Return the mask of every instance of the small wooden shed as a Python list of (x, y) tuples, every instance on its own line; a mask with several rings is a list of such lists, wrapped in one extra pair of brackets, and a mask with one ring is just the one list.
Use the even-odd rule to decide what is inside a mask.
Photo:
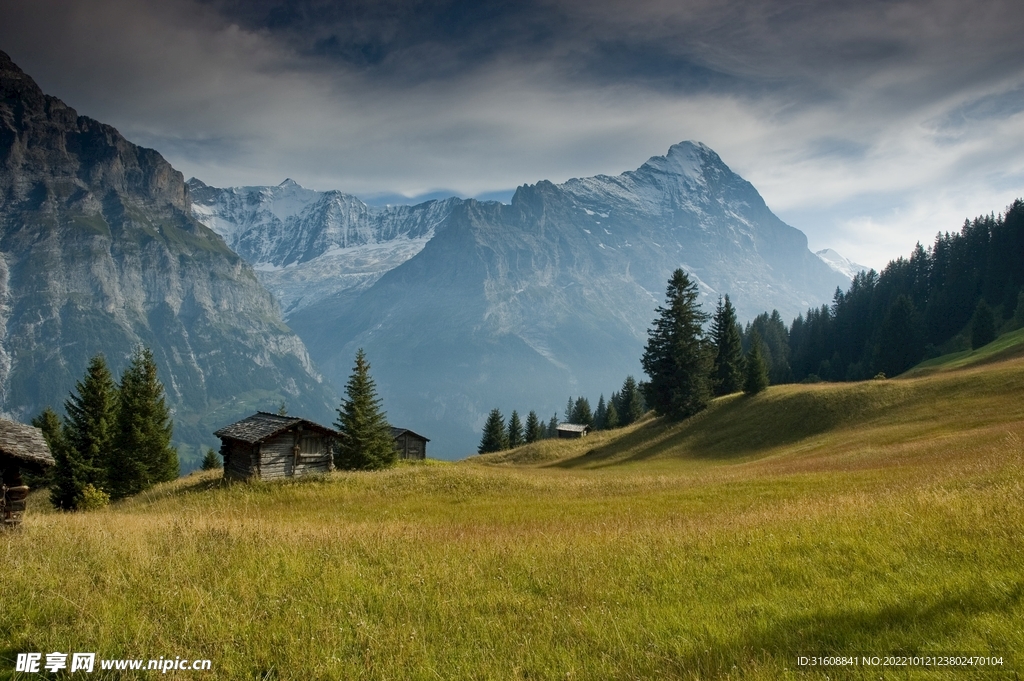
[(590, 427), (584, 424), (577, 424), (565, 423), (557, 425), (557, 435), (559, 439), (576, 439), (584, 437), (588, 434)]
[(426, 445), (429, 439), (410, 430), (401, 428), (391, 427), (391, 434), (395, 442), (395, 448), (400, 459), (425, 459)]
[(229, 480), (274, 479), (326, 473), (334, 469), (333, 457), (336, 441), (342, 436), (337, 431), (306, 419), (263, 412), (258, 412), (252, 416), (218, 430), (214, 434), (222, 440), (220, 451), (224, 461), (224, 477)]
[(55, 463), (41, 430), (32, 426), (3, 419), (0, 419), (0, 521), (5, 527), (20, 524), (24, 513), (29, 489), (24, 483), (21, 476), (23, 470), (39, 472)]

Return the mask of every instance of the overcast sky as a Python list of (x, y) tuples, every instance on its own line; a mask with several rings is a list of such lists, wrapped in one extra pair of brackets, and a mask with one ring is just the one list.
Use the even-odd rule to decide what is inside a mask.
[(851, 259), (877, 268), (941, 231), (958, 229), (964, 218), (1002, 210), (1024, 190), (1024, 4), (1017, 0), (798, 1), (794, 0), (553, 0), (416, 2), (397, 0), (89, 0), (0, 0), (0, 47), (45, 89), (82, 113), (111, 124), (136, 143), (158, 149), (180, 171), (217, 186), (276, 184), (288, 177), (315, 189), (338, 189), (366, 197), (391, 192), (414, 196), (441, 189), (467, 197), (511, 190), (520, 184), (629, 171), (681, 140), (703, 141), (757, 188), (776, 214), (808, 235), (812, 249), (834, 248)]

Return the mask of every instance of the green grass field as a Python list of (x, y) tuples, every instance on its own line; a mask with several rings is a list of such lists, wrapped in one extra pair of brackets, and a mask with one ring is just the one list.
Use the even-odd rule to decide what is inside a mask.
[[(775, 387), (756, 397), (723, 397), (699, 417), (677, 425), (655, 420), (574, 441), (550, 441), (454, 464), (433, 462), (376, 473), (337, 473), (325, 479), (286, 483), (221, 486), (210, 474), (183, 479), (99, 512), (55, 514), (37, 494), (22, 529), (0, 535), (0, 678), (40, 678), (12, 672), (17, 652), (96, 652), (99, 658), (210, 658), (212, 672), (170, 672), (166, 678), (253, 679), (472, 679), (825, 678), (825, 672), (797, 665), (798, 655), (993, 655), (1003, 659), (1002, 669), (831, 668), (827, 678), (1018, 679), (1024, 665), (1024, 360), (1018, 356), (899, 380)], [(114, 675), (108, 678), (154, 678), (153, 671)]]

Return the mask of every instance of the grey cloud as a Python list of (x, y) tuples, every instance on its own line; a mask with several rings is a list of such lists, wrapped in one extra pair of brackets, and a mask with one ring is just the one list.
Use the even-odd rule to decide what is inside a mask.
[[(157, 148), (180, 169), (214, 185), (276, 183), (287, 176), (319, 189), (337, 188), (367, 195), (422, 195), (443, 187), (467, 196), (506, 191), (525, 182), (624, 171), (683, 139), (702, 139), (761, 190), (770, 206), (797, 221), (815, 240), (827, 238), (824, 223), (837, 234), (874, 212), (878, 224), (907, 220), (907, 235), (940, 218), (924, 209), (931, 196), (942, 195), (945, 218), (969, 197), (1002, 202), (1020, 175), (1024, 149), (1024, 42), (1020, 41), (1023, 7), (1018, 1), (888, 0), (809, 2), (794, 0), (602, 0), (448, 1), (98, 0), (83, 4), (66, 0), (0, 0), (0, 45), (45, 89), (86, 114), (114, 124), (136, 142)], [(862, 253), (843, 253), (862, 262), (874, 262)]]

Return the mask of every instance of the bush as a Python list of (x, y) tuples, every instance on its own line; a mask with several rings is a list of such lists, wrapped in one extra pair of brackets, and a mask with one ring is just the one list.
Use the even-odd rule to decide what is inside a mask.
[(97, 510), (108, 506), (110, 502), (110, 497), (107, 493), (91, 484), (86, 484), (82, 489), (76, 505), (77, 509), (82, 511)]

